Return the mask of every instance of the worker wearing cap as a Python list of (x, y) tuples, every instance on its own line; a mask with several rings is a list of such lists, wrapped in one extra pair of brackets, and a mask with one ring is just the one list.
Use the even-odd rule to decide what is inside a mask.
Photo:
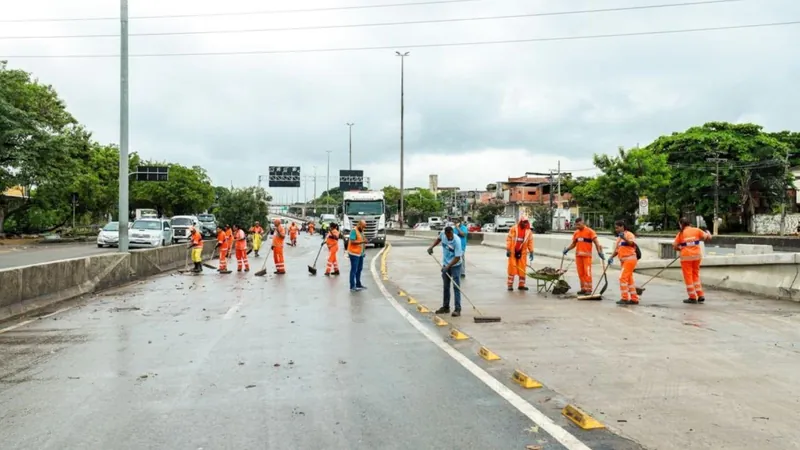
[(281, 219), (276, 218), (273, 223), (275, 227), (272, 242), (273, 259), (275, 264), (276, 269), (275, 274), (280, 275), (285, 274), (284, 246), (286, 235), (286, 229), (281, 223)]
[(215, 247), (219, 249), (219, 265), (218, 272), (226, 274), (231, 272), (227, 268), (227, 258), (229, 250), (229, 242), (226, 234), (222, 227), (218, 225), (217, 230), (217, 243)]
[(506, 240), (506, 255), (508, 259), (508, 270), (507, 289), (512, 292), (515, 277), (518, 277), (518, 290), (527, 291), (526, 280), (526, 260), (532, 263), (534, 258), (533, 252), (534, 250), (533, 235), (528, 218), (523, 216), (516, 225), (509, 230)]
[(190, 229), (190, 242), (188, 247), (191, 252), (191, 259), (194, 264), (192, 271), (198, 273), (202, 271), (202, 257), (203, 243), (202, 236), (195, 227), (191, 226)]
[(240, 272), (244, 269), (245, 272), (249, 272), (250, 268), (247, 253), (247, 237), (243, 229), (239, 228), (235, 223), (233, 226), (233, 231), (237, 264), (237, 271)]
[(339, 228), (337, 224), (331, 222), (330, 229), (326, 237), (325, 243), (329, 251), (329, 255), (326, 268), (325, 276), (338, 275), (340, 274), (337, 257), (339, 246), (338, 242), (340, 238)]
[(680, 253), (681, 265), (682, 272), (688, 297), (684, 302), (690, 304), (704, 303), (705, 299), (699, 275), (702, 256), (702, 248), (699, 243), (708, 241), (712, 238), (708, 232), (692, 226), (688, 219), (684, 217), (679, 220), (681, 230), (673, 241), (673, 248)]
[(264, 230), (261, 226), (259, 221), (256, 221), (253, 227), (251, 227), (249, 231), (252, 235), (253, 249), (255, 257), (259, 257), (259, 251), (262, 245)]
[(581, 287), (577, 295), (587, 295), (592, 293), (593, 286), (592, 275), (592, 246), (594, 245), (601, 260), (605, 261), (605, 257), (602, 247), (594, 230), (584, 224), (583, 218), (575, 218), (574, 225), (576, 229), (573, 235), (572, 242), (570, 246), (564, 249), (563, 254), (566, 255), (571, 249), (576, 248), (576, 266)]
[(461, 239), (455, 235), (453, 227), (447, 226), (434, 242), (427, 250), (428, 254), (433, 254), (433, 248), (441, 243), (443, 252), (441, 264), (441, 272), (443, 283), (443, 306), (436, 311), (436, 314), (443, 314), (450, 313), (450, 285), (453, 284), (454, 298), (454, 309), (451, 316), (458, 317), (461, 315), (461, 303), (460, 276), (462, 265), (463, 251), (461, 247)]

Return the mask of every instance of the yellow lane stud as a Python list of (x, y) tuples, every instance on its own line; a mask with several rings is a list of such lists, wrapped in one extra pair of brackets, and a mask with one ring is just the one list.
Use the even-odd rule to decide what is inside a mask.
[(423, 313), (429, 313), (430, 311), (427, 307), (421, 304), (418, 304), (417, 308), (418, 312)]
[(450, 334), (451, 338), (455, 340), (465, 340), (470, 338), (465, 334), (454, 328), (452, 328)]
[(416, 304), (418, 303), (414, 298), (409, 296), (407, 299), (407, 302), (410, 304)]
[(488, 361), (493, 361), (502, 359), (497, 355), (484, 346), (481, 346), (478, 353), (484, 359)]
[(407, 295), (404, 291), (400, 290), (402, 291), (398, 291), (400, 292), (398, 293), (400, 297), (405, 297)]
[(433, 321), (437, 326), (445, 326), (449, 324), (444, 320), (438, 316), (434, 316)]
[(592, 417), (580, 409), (573, 405), (568, 405), (562, 410), (562, 414), (578, 426), (584, 430), (601, 429), (606, 428), (603, 424)]
[(527, 389), (541, 388), (542, 384), (527, 375), (519, 370), (515, 370), (512, 376), (512, 380), (524, 388)]

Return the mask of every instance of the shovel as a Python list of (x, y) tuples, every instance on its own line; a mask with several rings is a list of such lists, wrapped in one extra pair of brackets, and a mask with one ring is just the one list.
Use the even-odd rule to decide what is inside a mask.
[(652, 280), (660, 275), (668, 268), (680, 258), (680, 255), (679, 255), (663, 268), (658, 272), (650, 278), (640, 287), (637, 286), (636, 289), (637, 295), (641, 295), (645, 290), (645, 286)]
[(264, 260), (264, 262), (262, 266), (262, 269), (256, 272), (255, 271), (255, 276), (260, 277), (266, 275), (267, 271), (266, 267), (269, 259), (269, 257), (272, 251), (272, 246), (270, 246), (270, 248)]
[(316, 265), (322, 249), (325, 243), (326, 242), (323, 242), (320, 247), (317, 254), (313, 264), (313, 266), (309, 265), (308, 270), (311, 275), (316, 275), (317, 273)]
[[(501, 316), (487, 316), (482, 313), (481, 312), (464, 292), (461, 288), (459, 283), (451, 277), (449, 273), (444, 272), (456, 288), (458, 288), (464, 298), (469, 302), (476, 314), (473, 318), (475, 323), (488, 323), (501, 322)], [(444, 267), (433, 254), (430, 255), (443, 270)]]
[[(583, 300), (598, 301), (602, 300), (602, 295), (608, 289), (607, 271), (611, 264), (605, 264), (605, 260), (600, 263), (603, 264), (604, 268), (601, 279), (595, 287), (590, 295), (580, 296), (577, 297), (578, 300)], [(604, 282), (603, 288), (601, 289), (599, 294), (596, 294), (597, 290), (600, 286), (600, 282)]]

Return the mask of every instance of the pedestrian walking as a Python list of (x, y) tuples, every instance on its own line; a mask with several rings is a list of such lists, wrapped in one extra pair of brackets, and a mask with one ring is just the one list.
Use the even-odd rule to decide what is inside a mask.
[(256, 221), (253, 227), (251, 227), (249, 231), (252, 235), (253, 249), (255, 257), (259, 257), (259, 251), (262, 245), (264, 230), (261, 226), (259, 221)]
[(638, 262), (637, 253), (637, 247), (635, 241), (635, 235), (629, 230), (624, 221), (619, 220), (615, 222), (615, 231), (617, 235), (616, 243), (614, 251), (608, 261), (609, 265), (613, 264), (614, 257), (619, 256), (621, 268), (620, 281), (620, 289), (621, 299), (616, 303), (619, 305), (639, 305), (639, 297), (636, 291), (636, 286), (634, 280), (633, 273)]
[(506, 256), (508, 259), (508, 272), (507, 287), (508, 291), (513, 291), (514, 278), (518, 276), (518, 290), (523, 291), (527, 291), (526, 280), (526, 258), (532, 265), (534, 258), (534, 247), (533, 236), (528, 219), (523, 216), (516, 225), (509, 230), (506, 240)]
[(280, 275), (285, 274), (284, 246), (286, 235), (286, 229), (281, 223), (281, 219), (276, 218), (273, 223), (275, 227), (272, 243), (273, 258), (276, 270), (273, 274)]
[(337, 257), (339, 246), (340, 235), (338, 225), (333, 222), (330, 226), (330, 230), (326, 237), (326, 244), (329, 251), (329, 256), (327, 262), (325, 276), (340, 275)]
[(366, 252), (366, 240), (363, 233), (366, 228), (366, 222), (362, 219), (350, 233), (347, 250), (350, 262), (350, 272), (349, 281), (351, 293), (366, 289), (361, 282), (361, 274), (363, 267), (364, 260)]
[(188, 247), (191, 252), (191, 259), (194, 264), (192, 271), (196, 273), (202, 272), (203, 269), (202, 264), (202, 258), (203, 242), (202, 235), (193, 225), (190, 229), (190, 241)]
[(293, 247), (297, 245), (298, 228), (295, 222), (292, 222), (289, 227), (289, 231), (290, 243)]
[(688, 219), (684, 217), (679, 220), (679, 225), (681, 230), (673, 241), (673, 248), (680, 253), (682, 273), (688, 298), (682, 302), (690, 304), (704, 303), (705, 299), (700, 278), (700, 266), (702, 259), (702, 249), (699, 243), (710, 241), (711, 236), (708, 232), (692, 226)]
[(466, 278), (466, 264), (465, 253), (466, 253), (469, 230), (468, 226), (463, 221), (461, 218), (458, 218), (454, 230), (460, 240), (462, 252), (460, 263), (461, 269), (460, 278)]
[(594, 245), (601, 260), (605, 261), (605, 256), (601, 245), (597, 236), (596, 232), (585, 224), (582, 218), (575, 218), (574, 225), (576, 230), (573, 234), (572, 242), (570, 246), (564, 249), (563, 254), (566, 256), (571, 249), (576, 248), (576, 266), (581, 288), (577, 295), (587, 295), (592, 293), (593, 286), (592, 273), (592, 246)]
[(247, 255), (247, 237), (243, 229), (241, 229), (237, 224), (233, 224), (233, 231), (237, 264), (237, 272), (241, 272), (244, 268), (245, 273), (250, 271), (249, 261)]
[(456, 317), (461, 316), (461, 291), (459, 286), (463, 264), (463, 250), (461, 246), (462, 239), (456, 236), (453, 227), (447, 226), (444, 230), (428, 248), (427, 252), (433, 255), (433, 248), (441, 243), (443, 253), (441, 265), (441, 275), (443, 283), (443, 302), (442, 307), (436, 310), (436, 314), (443, 314), (450, 313), (450, 286), (452, 281), (453, 286), (454, 308), (451, 316)]
[(219, 263), (218, 272), (225, 274), (231, 273), (227, 268), (227, 260), (229, 249), (229, 245), (230, 243), (225, 232), (221, 226), (217, 226), (217, 242), (216, 246), (219, 250)]

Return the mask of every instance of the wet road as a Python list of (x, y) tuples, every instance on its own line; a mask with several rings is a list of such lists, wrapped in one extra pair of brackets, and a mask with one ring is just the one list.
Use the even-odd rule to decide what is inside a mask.
[(74, 309), (15, 328), (0, 324), (0, 446), (4, 449), (278, 449), (290, 448), (315, 449), (524, 449), (526, 445), (542, 445), (543, 450), (565, 448), (409, 324), (381, 294), (367, 267), (362, 278), (368, 290), (351, 295), (345, 278), (325, 279), (323, 257), (318, 277), (309, 277), (306, 268), (318, 248), (319, 238), (303, 235), (297, 248), (286, 248), (287, 276), (266, 278), (252, 276), (264, 259), (254, 259), (251, 273), (222, 276), (210, 271), (198, 276), (173, 274), (151, 279), (82, 301)]
[(98, 248), (94, 242), (90, 243), (60, 244), (34, 244), (22, 247), (14, 247), (8, 248), (0, 247), (0, 269), (36, 264), (72, 258), (84, 257), (94, 255), (118, 251), (114, 248)]

